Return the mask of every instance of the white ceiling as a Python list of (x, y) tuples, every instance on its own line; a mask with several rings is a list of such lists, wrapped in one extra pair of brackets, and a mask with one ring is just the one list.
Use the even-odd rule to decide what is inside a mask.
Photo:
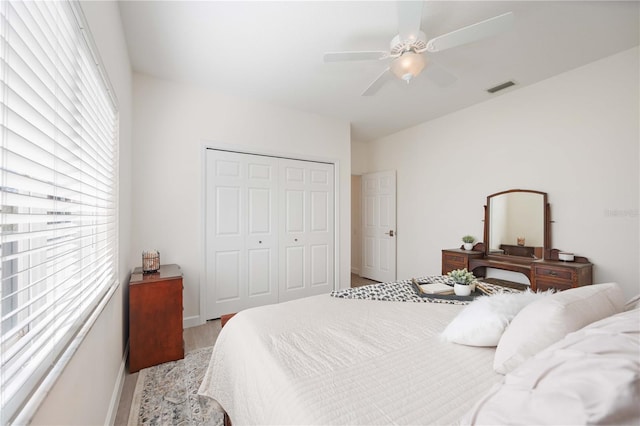
[(491, 98), (486, 89), (511, 79), (518, 84), (500, 94), (517, 89), (639, 44), (640, 3), (635, 1), (618, 2), (608, 1), (494, 1), (425, 1), (421, 25), (428, 39), (509, 11), (515, 13), (515, 24), (509, 32), (468, 45), (429, 55), (427, 60), (436, 62), (458, 78), (453, 85), (443, 88), (436, 85), (423, 73), (409, 85), (397, 79), (392, 80), (373, 97), (361, 97), (361, 93), (387, 66), (387, 61), (323, 63), (323, 52), (350, 50), (387, 50), (392, 37), (398, 33), (396, 3), (383, 1), (199, 1), (119, 1), (131, 61), (135, 71), (170, 80), (205, 86), (215, 91), (350, 121), (353, 140), (366, 141), (381, 137)]

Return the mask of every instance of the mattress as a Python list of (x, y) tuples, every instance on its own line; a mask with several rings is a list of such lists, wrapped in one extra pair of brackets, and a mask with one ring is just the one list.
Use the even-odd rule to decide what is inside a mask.
[(469, 347), (441, 341), (438, 335), (464, 306), (441, 304), (425, 304), (342, 299), (321, 295), (242, 311), (231, 320), (220, 333), (199, 393), (217, 401), (229, 415), (235, 426), (246, 424), (455, 424), (488, 389), (502, 377), (493, 371), (492, 365), (495, 348)]

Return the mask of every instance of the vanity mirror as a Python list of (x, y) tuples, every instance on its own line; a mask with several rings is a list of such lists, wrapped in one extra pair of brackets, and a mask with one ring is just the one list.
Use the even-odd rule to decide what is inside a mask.
[[(586, 257), (576, 256), (560, 256), (560, 251), (551, 247), (550, 210), (546, 192), (528, 190), (514, 189), (488, 195), (485, 210), (484, 242), (478, 243), (470, 251), (459, 248), (442, 250), (442, 274), (445, 275), (452, 270), (466, 268), (486, 283), (493, 278), (487, 278), (487, 268), (516, 272), (525, 275), (533, 292), (552, 288), (559, 291), (592, 283), (592, 265)], [(503, 280), (498, 280), (504, 284), (510, 282)]]
[(504, 256), (534, 259), (546, 258), (550, 245), (549, 209), (545, 192), (529, 190), (514, 189), (489, 195), (485, 209), (485, 228), (484, 232), (485, 252), (486, 256)]

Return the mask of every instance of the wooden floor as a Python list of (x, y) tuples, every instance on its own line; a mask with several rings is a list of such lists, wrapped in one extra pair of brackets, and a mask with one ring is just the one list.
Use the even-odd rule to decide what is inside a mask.
[(371, 280), (367, 278), (361, 277), (359, 275), (352, 273), (351, 276), (351, 286), (352, 288), (372, 284), (378, 283), (378, 281)]
[[(209, 321), (203, 325), (184, 329), (185, 352), (213, 345), (220, 331), (220, 319)], [(115, 425), (127, 425), (129, 414), (138, 376), (138, 372), (131, 374), (126, 374), (122, 392), (119, 403), (115, 421)], [(378, 282), (361, 277), (356, 274), (351, 274), (351, 287), (356, 287), (376, 283)]]

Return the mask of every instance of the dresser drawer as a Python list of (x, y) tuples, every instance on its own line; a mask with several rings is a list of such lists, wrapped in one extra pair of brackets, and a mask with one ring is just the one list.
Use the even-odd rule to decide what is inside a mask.
[(535, 269), (536, 280), (537, 278), (538, 280), (548, 278), (546, 279), (564, 280), (569, 281), (570, 284), (573, 280), (573, 271), (569, 270), (564, 270), (541, 266), (537, 266)]
[(537, 291), (545, 291), (550, 289), (554, 289), (558, 291), (562, 291), (567, 290), (572, 288), (571, 282), (559, 281), (547, 280), (538, 278), (536, 281), (536, 287)]
[(465, 256), (453, 254), (444, 254), (444, 259), (447, 263), (452, 264), (459, 264), (463, 265), (467, 262), (467, 257)]
[(442, 250), (442, 274), (445, 275), (452, 270), (461, 269), (469, 269), (470, 260), (483, 257), (484, 253), (479, 251), (469, 251), (457, 249)]

